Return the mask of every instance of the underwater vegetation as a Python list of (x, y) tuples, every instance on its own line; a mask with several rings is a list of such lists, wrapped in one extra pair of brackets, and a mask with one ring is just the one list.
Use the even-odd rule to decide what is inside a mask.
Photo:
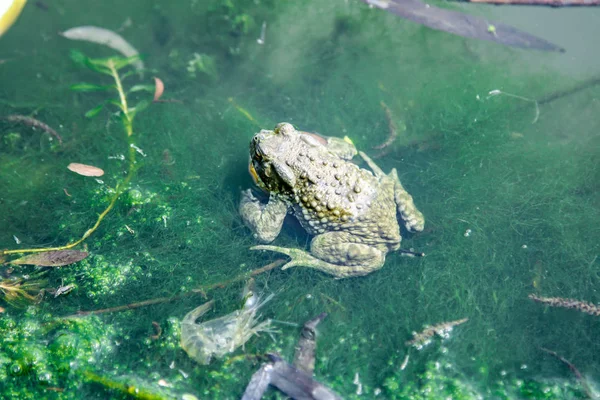
[[(322, 313), (312, 379), (346, 399), (531, 398), (564, 399), (592, 398), (598, 394), (598, 265), (598, 86), (591, 80), (540, 67), (562, 53), (536, 53), (536, 66), (521, 58), (526, 52), (428, 29), (358, 1), (292, 2), (242, 0), (101, 2), (93, 5), (68, 0), (27, 4), (15, 25), (0, 38), (0, 327), (0, 398), (241, 399), (252, 376), (266, 364), (292, 366), (304, 322)], [(254, 134), (283, 120), (306, 132), (349, 139), (387, 172), (395, 168), (428, 221), (422, 233), (402, 232), (402, 249), (427, 256), (408, 258), (390, 251), (382, 268), (364, 277), (338, 280), (309, 268), (281, 269), (288, 257), (248, 250), (257, 244), (238, 213), (239, 191), (253, 184), (248, 171), (248, 145)], [(255, 335), (207, 364), (196, 362), (181, 346), (184, 316), (202, 304), (212, 304), (196, 325), (241, 311), (240, 291), (253, 277), (262, 296), (273, 298), (251, 317), (270, 323), (279, 333)], [(305, 249), (311, 238), (291, 219), (274, 243), (281, 247)], [(136, 54), (122, 52), (123, 39)], [(264, 397), (282, 397), (271, 387)], [(113, 47), (97, 43), (108, 36)]]

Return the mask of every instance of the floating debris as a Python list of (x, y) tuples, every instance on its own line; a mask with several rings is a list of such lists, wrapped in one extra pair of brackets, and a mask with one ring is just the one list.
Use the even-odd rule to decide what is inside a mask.
[(323, 312), (316, 317), (306, 322), (303, 326), (300, 338), (296, 347), (293, 365), (297, 368), (311, 375), (314, 373), (316, 349), (317, 326), (327, 315), (327, 313)]
[(158, 101), (164, 92), (164, 85), (163, 81), (159, 78), (157, 77), (153, 77), (155, 82), (155, 90), (153, 100), (154, 102)]
[(20, 14), (27, 0), (14, 0), (12, 1), (6, 1), (2, 2), (2, 6), (0, 10), (0, 36), (2, 36), (14, 23)]
[(162, 333), (162, 329), (159, 323), (155, 321), (152, 321), (152, 325), (155, 331), (155, 334), (150, 336), (150, 339), (154, 340), (158, 340), (161, 337)]
[[(340, 396), (329, 388), (313, 378), (314, 360), (316, 345), (316, 326), (326, 317), (327, 313), (321, 313), (320, 315), (308, 321), (304, 324), (298, 344), (294, 361), (294, 365), (290, 365), (278, 355), (273, 353), (267, 354), (269, 361), (261, 366), (259, 370), (253, 374), (251, 379), (244, 392), (242, 400), (260, 400), (270, 384), (291, 398), (298, 399), (331, 400), (341, 400)], [(358, 378), (358, 373), (355, 377), (355, 383)]]
[(257, 312), (262, 306), (273, 298), (273, 293), (261, 302), (256, 293), (252, 293), (246, 297), (243, 307), (223, 317), (196, 324), (196, 320), (208, 311), (215, 302), (212, 300), (194, 309), (185, 316), (181, 323), (181, 346), (191, 358), (202, 364), (207, 365), (214, 356), (221, 357), (236, 350), (247, 342), (252, 336), (262, 332), (273, 333), (270, 320), (258, 322)]
[(21, 123), (32, 128), (38, 128), (42, 130), (52, 136), (56, 138), (61, 145), (62, 143), (62, 139), (60, 135), (56, 131), (46, 124), (38, 120), (31, 117), (20, 115), (9, 115), (2, 118), (4, 119), (13, 122)]
[(261, 45), (263, 45), (265, 42), (266, 31), (267, 25), (266, 21), (263, 21), (261, 29), (260, 37), (257, 39), (257, 43)]
[(440, 336), (441, 338), (445, 338), (449, 337), (449, 334), (455, 326), (462, 324), (468, 321), (468, 318), (463, 318), (463, 319), (447, 322), (445, 322), (429, 327), (426, 326), (426, 329), (419, 333), (413, 331), (413, 339), (406, 342), (406, 345), (416, 347), (414, 348), (420, 349), (431, 343), (432, 338), (436, 335)]
[(56, 289), (56, 290), (54, 293), (54, 298), (56, 298), (60, 296), (65, 295), (71, 292), (76, 286), (75, 284), (71, 284), (67, 285), (63, 285)]
[(570, 370), (574, 373), (577, 379), (590, 399), (598, 399), (599, 397), (597, 393), (593, 390), (589, 383), (575, 366), (575, 365), (560, 355), (556, 352), (546, 348), (540, 347), (540, 351), (541, 350), (555, 357), (562, 362), (567, 365)]
[(488, 92), (488, 97), (487, 95), (486, 100), (492, 97), (498, 96), (499, 95), (503, 95), (534, 103), (535, 107), (535, 115), (532, 124), (536, 123), (539, 117), (540, 113), (539, 106), (537, 100), (525, 97), (495, 89)]
[(384, 149), (393, 143), (397, 139), (398, 135), (398, 129), (394, 121), (393, 122), (393, 117), (391, 111), (387, 105), (381, 100), (381, 107), (385, 110), (386, 117), (388, 124), (389, 134), (385, 142), (379, 145), (373, 147), (373, 149), (381, 150)]
[(84, 164), (76, 163), (71, 163), (66, 167), (71, 171), (83, 176), (98, 177), (104, 175), (104, 171), (100, 168)]
[(436, 30), (440, 30), (463, 37), (491, 41), (510, 46), (528, 49), (534, 49), (546, 51), (556, 51), (565, 52), (562, 48), (552, 43), (525, 32), (520, 31), (509, 25), (498, 23), (490, 23), (486, 18), (465, 14), (460, 12), (436, 7), (419, 0), (361, 0), (369, 5), (397, 15), (401, 17)]
[(404, 359), (400, 367), (401, 372), (402, 371), (407, 367), (409, 360), (409, 354), (407, 354)]
[[(139, 52), (119, 34), (113, 31), (104, 28), (93, 26), (82, 26), (72, 28), (60, 34), (64, 37), (71, 40), (81, 40), (105, 45), (119, 52), (127, 57), (139, 56)], [(140, 71), (145, 68), (144, 64), (141, 60), (137, 60), (132, 63), (137, 70)]]
[(554, 297), (550, 298), (546, 297), (541, 297), (531, 294), (528, 297), (533, 301), (548, 305), (552, 307), (558, 307), (571, 309), (575, 309), (584, 313), (595, 316), (600, 316), (600, 306), (587, 302), (574, 299), (566, 298)]
[(19, 265), (26, 265), (47, 266), (54, 267), (68, 265), (82, 260), (88, 256), (89, 252), (74, 250), (60, 250), (56, 251), (50, 251), (37, 253), (22, 257), (18, 259), (10, 261), (10, 264)]

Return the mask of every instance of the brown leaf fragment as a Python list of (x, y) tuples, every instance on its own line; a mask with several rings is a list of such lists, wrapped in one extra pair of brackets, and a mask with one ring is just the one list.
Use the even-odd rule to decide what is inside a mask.
[(68, 265), (79, 261), (87, 257), (89, 253), (84, 251), (72, 250), (60, 250), (56, 251), (51, 251), (33, 254), (19, 258), (10, 262), (11, 264), (22, 265), (28, 265), (47, 266), (54, 267)]
[(157, 78), (159, 77), (154, 77), (155, 83), (155, 91), (153, 100), (154, 102), (158, 101), (164, 92), (164, 84), (161, 79)]
[(97, 177), (104, 175), (104, 171), (100, 168), (88, 165), (77, 163), (71, 163), (66, 167), (70, 170), (80, 175), (86, 176)]

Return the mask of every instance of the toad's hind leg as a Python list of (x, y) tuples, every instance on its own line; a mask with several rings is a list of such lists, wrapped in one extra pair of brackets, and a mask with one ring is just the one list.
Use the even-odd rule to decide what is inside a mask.
[(394, 181), (394, 196), (398, 211), (402, 219), (407, 230), (411, 232), (418, 232), (423, 231), (425, 222), (423, 214), (416, 208), (412, 197), (403, 187), (398, 177), (396, 169), (394, 168), (389, 175)]
[[(394, 196), (398, 211), (402, 219), (407, 230), (411, 232), (422, 231), (424, 228), (424, 216), (416, 207), (412, 197), (403, 187), (398, 177), (396, 169), (395, 168), (390, 171), (389, 177), (394, 181)], [(359, 152), (360, 155), (371, 169), (376, 177), (381, 179), (387, 175), (376, 165), (374, 161), (363, 152)]]
[(341, 232), (329, 232), (314, 237), (311, 243), (311, 253), (298, 249), (290, 249), (276, 246), (264, 245), (251, 247), (252, 250), (267, 250), (287, 254), (291, 259), (282, 269), (298, 266), (310, 267), (333, 275), (337, 278), (343, 278), (357, 276), (362, 276), (381, 268), (385, 261), (385, 253), (378, 249), (362, 243), (354, 243), (348, 240), (349, 235)]

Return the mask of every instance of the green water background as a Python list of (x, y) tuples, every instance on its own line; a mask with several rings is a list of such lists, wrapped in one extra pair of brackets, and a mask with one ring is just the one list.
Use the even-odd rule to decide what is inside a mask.
[[(316, 376), (347, 398), (357, 397), (356, 373), (368, 399), (381, 388), (381, 399), (423, 394), (430, 382), (433, 399), (448, 393), (528, 396), (521, 388), (528, 382), (540, 383), (530, 397), (567, 395), (553, 393), (576, 382), (566, 366), (538, 349), (548, 347), (573, 362), (592, 383), (599, 378), (600, 320), (571, 310), (549, 309), (529, 301), (530, 293), (600, 302), (598, 167), (600, 149), (597, 86), (541, 106), (539, 120), (533, 124), (534, 104), (505, 96), (486, 97), (494, 88), (535, 99), (578, 83), (581, 77), (545, 67), (568, 55), (524, 52), (435, 32), (354, 1), (259, 2), (218, 0), (207, 2), (48, 2), (48, 11), (29, 4), (17, 24), (0, 41), (0, 114), (32, 114), (58, 130), (65, 142), (61, 147), (39, 131), (0, 122), (0, 248), (58, 246), (80, 237), (107, 205), (108, 191), (122, 177), (127, 163), (114, 158), (127, 152), (123, 131), (105, 112), (90, 120), (83, 114), (107, 97), (102, 93), (73, 93), (68, 86), (80, 82), (106, 83), (101, 76), (77, 67), (68, 57), (71, 48), (93, 57), (113, 56), (112, 50), (93, 44), (69, 41), (56, 34), (73, 26), (94, 25), (117, 30), (145, 55), (145, 63), (166, 83), (165, 97), (182, 102), (154, 104), (136, 119), (135, 129), (141, 167), (129, 190), (87, 243), (91, 256), (80, 263), (48, 272), (49, 286), (78, 285), (67, 297), (47, 298), (35, 306), (18, 308), (5, 304), (0, 323), (5, 338), (0, 359), (3, 394), (17, 398), (104, 398), (119, 395), (85, 379), (82, 372), (88, 368), (107, 377), (143, 387), (166, 398), (192, 392), (199, 398), (238, 398), (259, 363), (251, 357), (200, 366), (178, 348), (177, 321), (204, 300), (201, 295), (135, 310), (92, 317), (79, 322), (56, 322), (57, 317), (187, 292), (201, 285), (223, 281), (276, 259), (277, 255), (248, 251), (255, 242), (236, 214), (240, 190), (252, 184), (247, 172), (247, 143), (255, 131), (285, 120), (306, 131), (351, 138), (359, 149), (376, 156), (374, 146), (385, 141), (389, 128), (380, 101), (388, 105), (403, 132), (387, 153), (376, 160), (385, 171), (394, 167), (426, 218), (425, 232), (404, 238), (403, 246), (428, 253), (421, 260), (390, 253), (383, 269), (365, 277), (338, 281), (310, 269), (275, 270), (256, 278), (260, 289), (277, 296), (263, 311), (265, 317), (299, 324), (325, 310), (330, 314), (320, 328)], [(421, 351), (411, 350), (407, 369), (400, 370), (412, 332), (426, 325), (469, 317), (441, 347), (437, 342)], [(299, 328), (280, 324), (275, 344), (266, 334), (250, 340), (243, 351), (250, 355), (276, 350), (291, 361)], [(207, 319), (231, 312), (239, 305), (242, 283), (207, 293), (217, 304)], [(65, 168), (72, 161), (103, 167), (102, 183), (75, 175)], [(289, 223), (275, 244), (305, 248), (310, 238)], [(193, 73), (187, 69), (195, 54), (202, 55), (206, 67)], [(160, 340), (152, 340), (154, 320), (164, 329)], [(268, 22), (264, 45), (257, 44), (263, 21)], [(568, 395), (584, 396), (576, 386)], [(129, 77), (127, 84), (140, 83), (139, 77)], [(34, 267), (19, 267), (30, 274)]]

